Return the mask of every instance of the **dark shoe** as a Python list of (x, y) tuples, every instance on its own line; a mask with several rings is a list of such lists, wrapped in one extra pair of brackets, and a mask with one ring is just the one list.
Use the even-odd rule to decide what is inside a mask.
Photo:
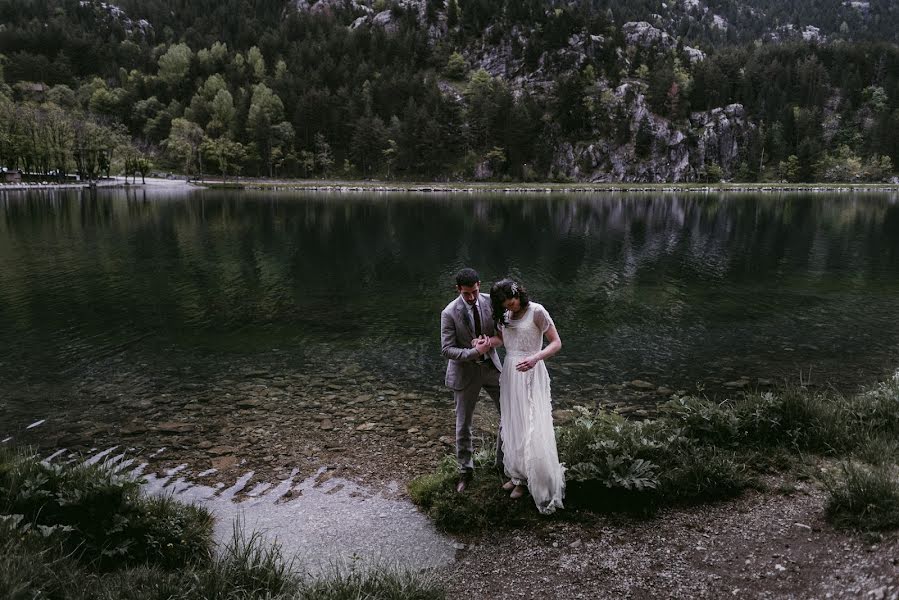
[(462, 473), (456, 485), (456, 493), (463, 493), (472, 479), (472, 473)]

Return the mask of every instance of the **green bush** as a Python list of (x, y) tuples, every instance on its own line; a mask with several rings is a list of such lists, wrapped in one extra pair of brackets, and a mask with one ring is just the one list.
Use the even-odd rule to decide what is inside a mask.
[(205, 509), (175, 502), (168, 498), (146, 497), (140, 494), (139, 483), (116, 475), (110, 469), (100, 466), (46, 464), (27, 454), (3, 450), (0, 454), (0, 514), (17, 514), (34, 527), (65, 527), (64, 546), (85, 562), (98, 562), (103, 568), (125, 564), (149, 563), (165, 567), (209, 560), (212, 546), (212, 517)]
[(682, 434), (686, 437), (697, 441), (725, 445), (735, 444), (739, 439), (740, 422), (731, 405), (727, 404), (717, 404), (706, 399), (694, 397), (677, 397), (667, 402), (661, 407), (662, 413), (668, 417), (673, 423), (682, 428)]

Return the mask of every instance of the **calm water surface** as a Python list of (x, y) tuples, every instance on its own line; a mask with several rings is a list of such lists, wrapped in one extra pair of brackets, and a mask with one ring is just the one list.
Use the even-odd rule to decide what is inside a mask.
[(87, 373), (101, 373), (112, 358), (153, 370), (192, 369), (202, 377), (220, 376), (236, 360), (265, 367), (289, 364), (301, 369), (310, 356), (340, 364), (351, 362), (392, 379), (430, 388), (443, 382), (438, 327), (440, 309), (454, 297), (452, 276), (461, 266), (476, 266), (487, 284), (507, 274), (518, 276), (555, 317), (565, 348), (551, 365), (558, 388), (574, 395), (579, 388), (641, 378), (658, 384), (692, 389), (699, 382), (746, 377), (798, 381), (800, 376), (847, 389), (885, 377), (899, 364), (899, 198), (887, 194), (567, 195), (366, 195), (200, 191), (174, 192), (97, 191), (0, 193), (0, 382), (11, 388), (77, 379)]

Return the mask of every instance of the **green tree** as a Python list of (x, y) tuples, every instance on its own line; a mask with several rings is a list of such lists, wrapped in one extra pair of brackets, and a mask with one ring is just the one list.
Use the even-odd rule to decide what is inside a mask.
[(174, 157), (184, 159), (184, 171), (189, 177), (192, 171), (191, 167), (197, 162), (199, 176), (202, 177), (202, 160), (201, 149), (206, 137), (201, 127), (197, 124), (183, 118), (177, 118), (172, 121), (170, 134), (165, 143), (166, 150)]
[(387, 130), (382, 120), (376, 116), (363, 116), (356, 120), (353, 131), (351, 150), (351, 154), (361, 168), (364, 177), (370, 177), (380, 164), (383, 157), (383, 152), (388, 146)]
[(266, 69), (264, 58), (258, 47), (254, 46), (248, 50), (247, 54), (246, 63), (252, 76), (256, 81), (260, 81), (265, 77)]
[(447, 7), (447, 27), (451, 30), (457, 27), (459, 22), (460, 11), (458, 5), (457, 0), (448, 0)]
[(789, 182), (798, 182), (800, 179), (800, 167), (799, 158), (795, 155), (790, 155), (785, 161), (781, 161), (778, 168), (781, 178)]
[(448, 78), (455, 80), (462, 80), (465, 78), (468, 68), (466, 61), (459, 52), (453, 52), (448, 59), (445, 73)]
[(185, 79), (190, 69), (193, 54), (189, 47), (184, 43), (180, 43), (170, 47), (158, 60), (158, 75), (160, 79), (171, 86), (177, 86)]
[(386, 167), (386, 175), (388, 179), (391, 177), (391, 172), (399, 153), (398, 143), (392, 138), (387, 140), (387, 147), (382, 150), (382, 154)]
[(647, 118), (644, 117), (640, 122), (635, 137), (635, 153), (638, 158), (645, 159), (651, 156), (654, 140), (654, 136)]
[(334, 163), (330, 145), (322, 133), (315, 134), (314, 151), (314, 164), (324, 176), (328, 176)]
[(240, 165), (245, 157), (245, 150), (242, 144), (232, 140), (225, 136), (216, 138), (203, 140), (202, 149), (203, 153), (210, 159), (217, 164), (222, 176), (223, 180), (227, 181), (227, 178), (230, 173), (238, 173)]
[(300, 165), (303, 169), (304, 177), (308, 178), (315, 169), (316, 164), (315, 155), (313, 152), (306, 150), (302, 150), (299, 154)]
[(231, 131), (234, 124), (236, 112), (232, 95), (228, 90), (223, 89), (218, 91), (212, 101), (210, 108), (210, 119), (207, 129), (210, 134), (216, 136), (222, 135)]
[(275, 163), (284, 158), (283, 146), (286, 137), (293, 138), (293, 127), (288, 123), (283, 121), (284, 113), (284, 105), (280, 98), (266, 84), (260, 83), (253, 87), (246, 127), (248, 136), (255, 144), (260, 159), (267, 167), (269, 176), (273, 175)]

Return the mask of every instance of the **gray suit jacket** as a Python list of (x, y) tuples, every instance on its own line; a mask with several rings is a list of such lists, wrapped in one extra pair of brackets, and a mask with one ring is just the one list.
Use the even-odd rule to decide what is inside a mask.
[[(475, 379), (481, 355), (470, 344), (475, 337), (475, 327), (464, 300), (459, 295), (455, 300), (448, 304), (441, 314), (441, 351), (443, 356), (449, 360), (446, 373), (445, 384), (453, 390), (463, 390)], [(482, 333), (492, 337), (495, 333), (489, 296), (482, 293), (479, 300)], [(497, 369), (502, 371), (502, 364), (495, 348), (486, 354)]]

